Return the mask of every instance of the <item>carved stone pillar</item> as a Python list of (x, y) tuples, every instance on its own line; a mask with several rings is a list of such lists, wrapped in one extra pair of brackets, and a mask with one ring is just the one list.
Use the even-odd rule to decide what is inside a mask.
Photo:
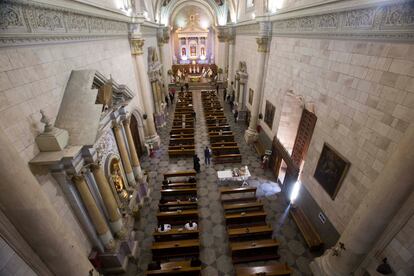
[(234, 69), (234, 59), (235, 41), (234, 36), (229, 36), (228, 39), (229, 48), (228, 63), (228, 88), (231, 84), (231, 80), (233, 79)]
[(160, 113), (160, 106), (158, 93), (157, 88), (157, 81), (153, 80), (155, 81), (151, 81), (151, 85), (153, 98), (154, 102), (155, 113), (158, 114)]
[(37, 255), (54, 275), (88, 275), (88, 273), (93, 267), (89, 261), (83, 247), (80, 243), (79, 239), (72, 230), (68, 228), (63, 218), (59, 215), (39, 183), (30, 170), (28, 164), (22, 159), (12, 143), (7, 137), (6, 133), (0, 127), (0, 177), (1, 181), (0, 190), (0, 199), (2, 211), (15, 228)]
[(128, 182), (132, 187), (136, 187), (136, 183), (134, 174), (132, 168), (125, 142), (122, 131), (122, 126), (123, 125), (115, 123), (113, 127), (117, 144), (121, 157), (123, 165), (127, 178)]
[(354, 275), (353, 274), (377, 241), (392, 219), (407, 199), (414, 191), (413, 181), (414, 161), (414, 152), (412, 149), (412, 143), (414, 140), (414, 125), (411, 124), (383, 169), (372, 185), (373, 189), (369, 192), (360, 205), (347, 225), (339, 240), (345, 245), (345, 250), (341, 250), (339, 256), (334, 256), (332, 249), (327, 250), (324, 255), (314, 260), (311, 264), (311, 269), (314, 275), (319, 276), (328, 276), (333, 275), (337, 276)]
[(132, 166), (135, 177), (139, 180), (140, 184), (140, 195), (143, 197), (148, 196), (148, 183), (145, 182), (142, 171), (138, 155), (136, 150), (131, 131), (130, 126), (130, 116), (129, 118), (123, 121), (125, 131), (130, 151), (131, 160), (132, 162)]
[(222, 68), (223, 70), (224, 71), (226, 63), (227, 57), (225, 54), (226, 52), (226, 43), (227, 37), (223, 28), (218, 28), (217, 30), (218, 46), (218, 50), (216, 60), (216, 62), (219, 68)]
[(131, 52), (134, 58), (136, 64), (138, 77), (139, 77), (140, 89), (142, 96), (145, 111), (147, 115), (146, 124), (146, 142), (154, 145), (154, 148), (158, 148), (160, 143), (160, 139), (156, 131), (155, 125), (153, 117), (153, 110), (151, 100), (151, 88), (148, 76), (145, 67), (145, 63), (143, 57), (143, 53), (144, 39), (138, 37), (132, 36), (131, 40)]
[(266, 58), (267, 56), (269, 44), (269, 37), (257, 37), (256, 41), (258, 45), (258, 61), (257, 59), (258, 64), (256, 73), (257, 77), (256, 79), (256, 83), (251, 112), (251, 117), (248, 129), (245, 132), (245, 139), (248, 144), (255, 142), (258, 138), (257, 127), (258, 116), (259, 114), (260, 102), (262, 98), (263, 90), (263, 78), (265, 78), (265, 73), (264, 71)]
[(107, 225), (103, 215), (101, 213), (94, 200), (84, 176), (82, 175), (76, 175), (72, 177), (72, 181), (74, 182), (79, 193), (90, 217), (95, 228), (98, 234), (106, 249), (111, 250), (114, 248), (114, 240), (112, 235)]
[(98, 164), (91, 164), (91, 170), (95, 179), (104, 203), (106, 209), (108, 213), (110, 224), (111, 230), (115, 233), (117, 237), (122, 238), (125, 236), (125, 229), (123, 225), (122, 217), (121, 216), (115, 199), (108, 182), (104, 174), (102, 167)]

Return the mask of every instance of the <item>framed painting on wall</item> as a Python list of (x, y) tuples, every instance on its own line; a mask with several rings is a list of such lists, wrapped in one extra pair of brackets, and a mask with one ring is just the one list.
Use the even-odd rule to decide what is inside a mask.
[(248, 101), (250, 105), (252, 105), (254, 93), (254, 92), (250, 87), (249, 92)]
[(264, 121), (267, 124), (270, 129), (272, 129), (273, 122), (275, 113), (275, 106), (268, 101), (266, 100), (265, 112)]
[(325, 142), (318, 162), (315, 170), (314, 177), (324, 189), (330, 196), (334, 200), (336, 196), (350, 166), (350, 162), (346, 160), (343, 156), (326, 143)]

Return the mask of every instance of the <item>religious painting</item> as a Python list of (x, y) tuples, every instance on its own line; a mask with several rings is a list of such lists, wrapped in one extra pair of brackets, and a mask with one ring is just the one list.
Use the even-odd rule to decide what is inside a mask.
[(329, 145), (325, 143), (322, 150), (320, 157), (315, 170), (314, 177), (324, 189), (330, 196), (334, 200), (349, 168), (350, 164), (344, 157), (337, 152)]
[(253, 100), (254, 92), (250, 87), (249, 92), (248, 101), (251, 106), (253, 102)]
[(184, 56), (186, 56), (186, 49), (184, 46), (181, 51), (182, 51), (181, 55)]
[(197, 46), (194, 45), (190, 46), (190, 56), (196, 56), (196, 47)]
[(201, 51), (199, 52), (201, 52), (201, 56), (205, 56), (205, 48), (203, 47), (201, 47)]
[(266, 100), (265, 112), (264, 121), (267, 124), (270, 129), (272, 129), (273, 122), (275, 113), (275, 106), (268, 101)]

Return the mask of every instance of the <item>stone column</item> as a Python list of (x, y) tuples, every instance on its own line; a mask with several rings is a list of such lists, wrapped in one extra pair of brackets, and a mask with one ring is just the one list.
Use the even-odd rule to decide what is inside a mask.
[(230, 87), (232, 79), (233, 79), (234, 63), (234, 57), (235, 41), (234, 36), (229, 36), (228, 39), (229, 49), (229, 53), (228, 60), (229, 58), (228, 65), (229, 68), (228, 73), (228, 87)]
[(151, 100), (151, 88), (146, 69), (143, 57), (143, 53), (144, 39), (132, 35), (131, 40), (131, 52), (134, 58), (136, 64), (138, 76), (139, 76), (140, 90), (141, 91), (145, 110), (147, 116), (146, 123), (146, 135), (147, 133), (146, 142), (148, 143), (152, 143), (156, 149), (160, 143), (160, 139), (156, 131), (155, 125), (153, 117), (153, 110)]
[(229, 39), (228, 34), (225, 38), (225, 48), (224, 57), (223, 74), (223, 83), (227, 81), (229, 73), (227, 72), (226, 74), (226, 69), (228, 70), (229, 60)]
[(157, 81), (151, 81), (151, 85), (153, 98), (154, 103), (155, 113), (158, 114), (160, 113), (160, 107), (158, 94), (157, 87)]
[(225, 68), (224, 67), (226, 63), (227, 56), (225, 55), (226, 51), (226, 36), (224, 32), (224, 29), (219, 28), (218, 31), (217, 37), (218, 39), (218, 46), (217, 44), (218, 52), (216, 58), (216, 62), (218, 67), (223, 69), (223, 73)]
[(148, 183), (145, 182), (142, 171), (138, 155), (136, 150), (131, 131), (130, 126), (130, 116), (129, 118), (123, 121), (125, 132), (127, 137), (127, 141), (129, 146), (131, 159), (132, 163), (132, 166), (135, 177), (139, 180), (140, 184), (140, 196), (143, 197), (148, 196)]
[(0, 127), (0, 177), (1, 181), (0, 190), (0, 199), (2, 211), (24, 239), (54, 275), (88, 275), (88, 272), (94, 268), (89, 261), (87, 255), (75, 234), (67, 225), (57, 211), (30, 170), (27, 163), (20, 156), (4, 131)]
[(121, 157), (123, 165), (127, 178), (128, 182), (132, 187), (136, 187), (136, 183), (134, 174), (132, 168), (125, 142), (122, 132), (122, 125), (120, 124), (115, 123), (113, 127), (117, 144)]
[(257, 76), (256, 81), (256, 85), (254, 91), (255, 91), (252, 104), (251, 115), (249, 126), (245, 133), (245, 139), (248, 144), (252, 143), (258, 139), (258, 134), (256, 130), (259, 112), (260, 104), (263, 92), (263, 78), (265, 78), (265, 71), (264, 73), (265, 66), (265, 62), (267, 57), (269, 41), (269, 37), (257, 37), (256, 41), (258, 45), (258, 58), (257, 60), (258, 64), (256, 74)]
[(122, 238), (124, 237), (126, 233), (123, 224), (122, 218), (120, 213), (115, 199), (106, 177), (105, 176), (102, 167), (98, 164), (91, 164), (91, 169), (104, 203), (106, 209), (108, 213), (111, 230), (115, 233), (117, 237)]
[(243, 110), (243, 112), (246, 108), (246, 96), (247, 88), (246, 86), (248, 77), (247, 73), (239, 72), (239, 79), (238, 83), (240, 87), (239, 89), (240, 91), (239, 96), (238, 103), (240, 110), (238, 111)]
[(81, 175), (76, 175), (72, 177), (72, 181), (73, 181), (82, 199), (82, 201), (85, 206), (95, 228), (95, 229), (104, 245), (106, 249), (110, 250), (114, 248), (114, 240), (112, 235), (107, 225), (104, 217), (97, 206), (90, 191), (85, 179), (84, 175), (80, 174)]
[(414, 162), (414, 152), (412, 149), (414, 138), (414, 125), (411, 124), (404, 135), (397, 147), (388, 160), (384, 168), (374, 182), (372, 188), (363, 200), (344, 230), (339, 240), (345, 245), (346, 250), (341, 250), (339, 256), (333, 256), (332, 249), (327, 250), (324, 255), (314, 260), (310, 265), (314, 275), (332, 275), (339, 276), (352, 275), (370, 251), (391, 220), (414, 190), (413, 180)]

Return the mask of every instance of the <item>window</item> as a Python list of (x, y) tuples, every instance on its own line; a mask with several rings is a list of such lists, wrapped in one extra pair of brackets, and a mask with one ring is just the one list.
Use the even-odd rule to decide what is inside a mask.
[(271, 130), (272, 128), (275, 112), (275, 106), (268, 101), (266, 101), (265, 112), (264, 121), (268, 126)]

